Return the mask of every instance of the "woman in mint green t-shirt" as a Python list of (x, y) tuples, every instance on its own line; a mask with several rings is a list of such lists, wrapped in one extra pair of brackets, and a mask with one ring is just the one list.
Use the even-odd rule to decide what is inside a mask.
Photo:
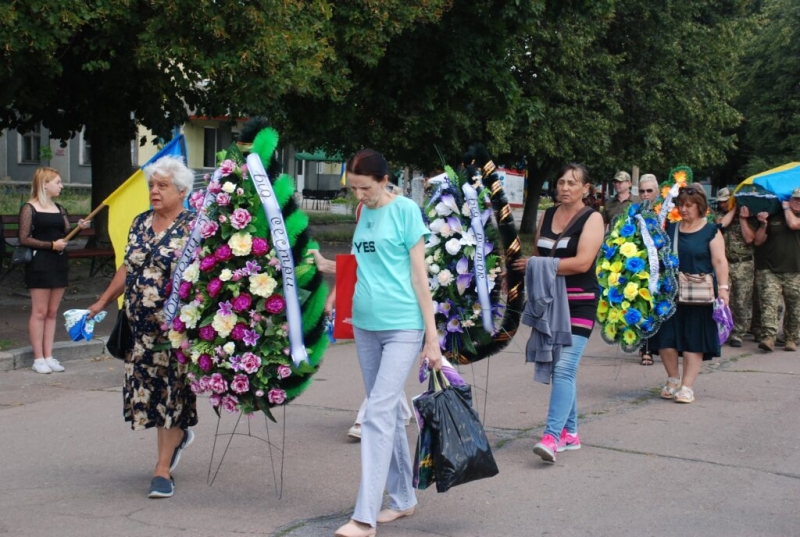
[[(424, 257), (424, 243), (429, 232), (422, 219), (420, 209), (412, 200), (387, 192), (389, 166), (381, 154), (366, 148), (347, 161), (347, 184), (363, 206), (353, 238), (352, 249), (358, 264), (352, 315), (357, 352), (367, 395), (366, 411), (361, 430), (362, 473), (355, 511), (350, 521), (335, 532), (338, 537), (367, 537), (375, 535), (377, 525), (413, 514), (417, 502), (412, 483), (412, 461), (401, 406), (405, 381), (417, 358), (437, 370), (442, 363)], [(380, 511), (384, 489), (390, 497), (388, 508)]]

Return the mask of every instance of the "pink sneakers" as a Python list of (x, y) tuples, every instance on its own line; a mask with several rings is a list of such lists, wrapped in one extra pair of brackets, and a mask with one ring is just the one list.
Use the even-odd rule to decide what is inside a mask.
[(540, 442), (536, 443), (532, 451), (537, 455), (539, 455), (544, 461), (551, 462), (556, 462), (557, 444), (556, 438), (551, 434), (544, 434)]
[(562, 452), (566, 450), (577, 450), (581, 448), (580, 440), (578, 434), (572, 434), (568, 432), (566, 428), (562, 430), (559, 440), (557, 448), (557, 452)]

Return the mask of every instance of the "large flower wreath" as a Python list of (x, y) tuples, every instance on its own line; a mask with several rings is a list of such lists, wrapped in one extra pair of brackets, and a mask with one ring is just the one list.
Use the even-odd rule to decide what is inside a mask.
[[(446, 357), (458, 363), (472, 363), (502, 350), (508, 343), (518, 328), (522, 303), (522, 275), (507, 268), (520, 254), (520, 246), (511, 212), (494, 166), (482, 146), (472, 146), (466, 164), (458, 173), (448, 166), (446, 173), (439, 176), (423, 213), (431, 233), (426, 245), (426, 259), (440, 345)], [(500, 275), (504, 272), (508, 275), (506, 297), (502, 296)], [(497, 227), (491, 218), (494, 209), (497, 222)]]
[(675, 296), (677, 289), (676, 275), (678, 260), (670, 249), (671, 242), (665, 233), (656, 213), (635, 203), (624, 213), (615, 218), (598, 255), (596, 269), (599, 284), (602, 290), (598, 306), (597, 315), (603, 339), (610, 344), (619, 344), (624, 352), (633, 352), (641, 345), (642, 341), (656, 333), (661, 323), (670, 317), (675, 311)]
[[(181, 301), (179, 314), (173, 319), (169, 337), (180, 362), (189, 362), (191, 389), (198, 394), (207, 394), (216, 411), (252, 413), (260, 409), (273, 420), (269, 408), (287, 403), (304, 391), (318, 367), (327, 344), (323, 311), (327, 289), (314, 265), (306, 262), (308, 248), (318, 248), (307, 233), (308, 218), (293, 202), (294, 182), (288, 175), (281, 175), (271, 185), (279, 207), (267, 218), (262, 202), (265, 194), (254, 186), (253, 173), (236, 143), (229, 150), (221, 154), (221, 164), (205, 190), (192, 195), (191, 202), (200, 215), (197, 225), (202, 238), (191, 263), (183, 272), (178, 290)], [(279, 137), (273, 129), (266, 129), (260, 120), (246, 126), (241, 135), (243, 141), (254, 140), (251, 149), (274, 169), (277, 164), (272, 158)], [(300, 305), (301, 319), (296, 309), (293, 320), (290, 299)], [(291, 278), (296, 294), (282, 284)]]
[[(675, 205), (674, 200), (677, 196), (679, 189), (693, 183), (693, 172), (691, 168), (685, 165), (681, 165), (674, 168), (669, 172), (668, 179), (660, 184), (660, 195), (653, 205), (653, 210), (658, 216), (663, 228), (667, 222), (674, 223), (681, 221), (680, 213)], [(705, 216), (709, 222), (714, 222), (714, 215), (710, 206)]]

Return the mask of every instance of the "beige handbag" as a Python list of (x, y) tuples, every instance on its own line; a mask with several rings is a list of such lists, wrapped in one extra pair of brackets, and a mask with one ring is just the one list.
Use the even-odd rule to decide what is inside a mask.
[[(715, 299), (714, 285), (712, 274), (695, 274), (679, 272), (678, 277), (678, 291), (677, 302), (681, 305), (712, 305)], [(678, 257), (678, 228), (679, 224), (676, 224), (673, 239), (673, 251), (676, 257)]]

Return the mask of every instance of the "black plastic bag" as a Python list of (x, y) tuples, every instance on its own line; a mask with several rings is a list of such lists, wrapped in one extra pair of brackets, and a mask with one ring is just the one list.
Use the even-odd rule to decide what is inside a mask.
[(119, 310), (115, 325), (106, 343), (106, 346), (110, 354), (116, 358), (124, 360), (128, 352), (132, 351), (134, 344), (134, 340), (131, 327), (124, 308)]
[(499, 472), (491, 451), (485, 432), (476, 412), (472, 407), (471, 386), (451, 386), (444, 376), (437, 372), (433, 375), (436, 389), (433, 393), (420, 397), (413, 402), (432, 435), (433, 467), (437, 492), (445, 492), (452, 487), (472, 481), (493, 476)]

